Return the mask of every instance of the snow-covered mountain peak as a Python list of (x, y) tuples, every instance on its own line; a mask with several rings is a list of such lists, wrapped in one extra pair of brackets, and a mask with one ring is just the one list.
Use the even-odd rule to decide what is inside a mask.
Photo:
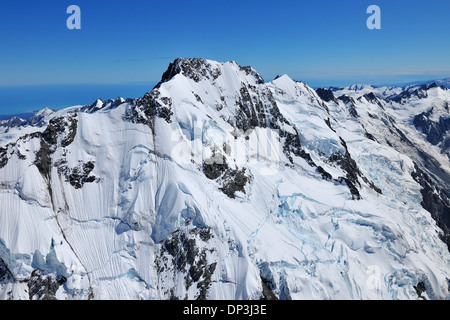
[(56, 111), (52, 109), (51, 109), (47, 107), (45, 108), (44, 108), (36, 112), (37, 113), (33, 116), (36, 117), (45, 117), (50, 115)]
[(300, 98), (305, 99), (310, 104), (322, 104), (322, 100), (320, 98), (317, 94), (315, 90), (308, 86), (305, 82), (301, 81), (294, 80), (286, 74), (276, 78), (271, 82), (267, 84), (272, 91), (276, 90), (276, 94), (279, 98), (296, 100)]
[[(0, 135), (0, 298), (16, 299), (236, 299), (444, 299), (449, 297), (450, 230), (445, 221), (450, 208), (450, 194), (445, 173), (448, 168), (448, 157), (439, 151), (447, 145), (448, 122), (433, 117), (435, 111), (444, 112), (447, 93), (431, 87), (427, 99), (406, 98), (408, 103), (400, 104), (367, 91), (357, 96), (327, 89), (315, 90), (284, 75), (266, 84), (252, 67), (243, 67), (234, 62), (179, 58), (172, 62), (157, 86), (138, 99), (98, 100), (88, 106), (75, 106), (54, 112), (43, 111), (42, 126), (14, 127)], [(413, 123), (414, 112), (430, 109)]]
[(286, 94), (288, 96), (292, 98), (300, 96), (302, 94), (310, 88), (303, 82), (298, 81), (294, 80), (291, 78), (286, 74), (283, 75), (275, 78), (273, 81), (268, 83), (268, 85), (274, 87), (278, 88), (278, 89), (282, 95)]
[(380, 105), (380, 101), (382, 101), (378, 98), (376, 96), (373, 92), (369, 92), (359, 97), (357, 100), (363, 103), (377, 104)]
[(288, 74), (284, 74), (280, 76), (279, 75), (275, 77), (275, 79), (271, 82), (275, 82), (279, 84), (279, 85), (284, 82), (290, 82), (288, 83), (295, 82)]
[(199, 82), (203, 80), (215, 81), (222, 73), (231, 71), (230, 68), (235, 72), (245, 72), (245, 74), (250, 75), (256, 78), (257, 82), (261, 83), (265, 82), (260, 75), (251, 67), (244, 67), (240, 66), (234, 61), (220, 63), (212, 60), (197, 58), (176, 58), (169, 66), (162, 76), (161, 83), (168, 81), (178, 74), (180, 74), (196, 82)]
[(212, 121), (218, 126), (224, 128), (233, 128), (245, 131), (258, 127), (282, 127), (285, 123), (273, 98), (272, 93), (264, 82), (262, 78), (253, 68), (239, 66), (234, 61), (222, 63), (203, 59), (185, 59), (179, 58), (170, 64), (161, 81), (155, 88), (141, 99), (137, 99), (134, 107), (129, 111), (130, 117), (136, 116), (143, 122), (142, 115), (147, 119), (151, 118), (151, 113), (162, 114), (168, 123), (174, 121), (186, 128), (193, 129), (193, 122), (208, 123)]
[(197, 82), (203, 79), (208, 79), (217, 77), (220, 71), (218, 71), (219, 63), (209, 60), (205, 59), (193, 58), (177, 58), (172, 62), (162, 76), (161, 83), (171, 80), (176, 74), (181, 74)]

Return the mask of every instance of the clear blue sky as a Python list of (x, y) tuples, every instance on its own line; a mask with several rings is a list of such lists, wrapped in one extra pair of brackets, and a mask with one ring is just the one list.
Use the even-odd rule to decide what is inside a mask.
[[(307, 0), (279, 1), (253, 0), (114, 0), (3, 0), (0, 9), (0, 86), (14, 85), (89, 84), (153, 83), (158, 81), (170, 62), (177, 57), (199, 57), (222, 61), (234, 60), (243, 65), (252, 65), (267, 81), (279, 74), (288, 73), (292, 78), (305, 81), (313, 86), (324, 86), (357, 83), (390, 83), (450, 77), (450, 0), (407, 0), (327, 0), (317, 1)], [(382, 30), (370, 30), (366, 28), (367, 6), (375, 4), (381, 8)], [(67, 7), (73, 3), (81, 8), (81, 30), (67, 30)]]

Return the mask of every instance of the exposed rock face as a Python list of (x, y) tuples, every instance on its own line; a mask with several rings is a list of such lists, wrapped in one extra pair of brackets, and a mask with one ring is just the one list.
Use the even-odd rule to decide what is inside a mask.
[(51, 274), (46, 275), (42, 274), (40, 270), (37, 269), (32, 272), (30, 279), (27, 282), (29, 290), (29, 300), (57, 300), (56, 294), (60, 286), (68, 280), (64, 276), (60, 276)]
[(49, 178), (52, 160), (51, 159), (51, 155), (59, 148), (66, 148), (73, 142), (77, 132), (77, 116), (75, 114), (67, 117), (63, 117), (51, 119), (46, 129), (40, 135), (40, 148), (36, 155), (35, 165), (36, 165), (43, 176)]
[(8, 149), (6, 147), (2, 147), (1, 149), (0, 147), (0, 168), (3, 168), (8, 162), (8, 157), (7, 153)]
[(420, 129), (425, 134), (427, 139), (431, 144), (436, 145), (444, 141), (444, 137), (445, 138), (448, 131), (450, 131), (450, 118), (440, 117), (438, 122), (430, 120), (429, 118), (433, 111), (433, 107), (427, 111), (415, 116), (413, 122), (416, 128)]
[(337, 98), (342, 101), (347, 107), (349, 110), (350, 115), (356, 118), (358, 117), (358, 113), (356, 109), (355, 103), (356, 103), (354, 99), (353, 98), (346, 95), (343, 95)]
[(210, 64), (206, 60), (202, 59), (194, 58), (193, 59), (187, 58), (177, 58), (174, 62), (170, 64), (168, 68), (162, 77), (161, 83), (168, 81), (178, 74), (181, 74), (188, 78), (198, 82), (204, 79), (211, 80), (215, 80), (221, 74), (220, 69), (216, 68), (212, 68)]
[(14, 281), (14, 279), (13, 275), (3, 260), (3, 259), (0, 258), (0, 283), (6, 283)]
[(326, 102), (330, 102), (332, 101), (337, 103), (336, 97), (334, 96), (333, 91), (329, 89), (319, 88), (315, 90), (316, 91), (320, 98)]
[(40, 138), (41, 134), (40, 132), (36, 132), (31, 134), (26, 134), (20, 137), (14, 142), (9, 143), (5, 146), (0, 148), (0, 169), (6, 166), (11, 158), (15, 157), (19, 160), (27, 160), (27, 155), (22, 153), (21, 149), (21, 145), (25, 145), (29, 143), (33, 139)]
[[(371, 187), (375, 191), (380, 194), (382, 193), (381, 189), (376, 186), (373, 182), (368, 180), (361, 172), (357, 164), (350, 154), (347, 145), (345, 141), (341, 137), (341, 143), (345, 150), (345, 154), (338, 153), (334, 153), (329, 159), (331, 162), (335, 163), (343, 169), (346, 173), (346, 177), (340, 177), (337, 179), (340, 183), (345, 182), (348, 186), (354, 200), (361, 200), (361, 196), (358, 190), (361, 186), (361, 184), (358, 178), (359, 177)], [(319, 171), (325, 179), (331, 178), (331, 175), (327, 174), (322, 167)]]
[(172, 104), (171, 98), (167, 97), (162, 97), (158, 89), (156, 88), (150, 92), (146, 93), (143, 97), (133, 100), (133, 105), (126, 113), (123, 117), (124, 121), (125, 120), (131, 121), (135, 123), (140, 123), (148, 125), (152, 128), (154, 128), (154, 118), (157, 117), (165, 119), (169, 124), (171, 121), (171, 117), (173, 113), (171, 108)]
[(421, 185), (422, 202), (421, 203), (424, 208), (431, 213), (437, 224), (443, 231), (443, 233), (439, 235), (441, 238), (447, 245), (450, 251), (450, 198), (447, 190), (443, 190), (436, 186), (431, 177), (422, 170), (415, 163), (415, 170), (412, 174), (413, 178)]
[[(173, 299), (177, 299), (183, 291), (187, 300), (189, 296), (188, 293), (193, 291), (196, 300), (205, 300), (207, 297), (207, 292), (212, 280), (212, 276), (216, 270), (217, 262), (210, 260), (211, 255), (216, 250), (207, 243), (214, 237), (210, 229), (191, 226), (187, 226), (171, 234), (162, 244), (161, 250), (155, 262), (160, 275), (159, 283), (165, 295)], [(182, 279), (184, 286), (181, 288), (172, 284)]]
[(215, 161), (214, 159), (210, 159), (204, 162), (203, 167), (203, 172), (207, 178), (213, 180), (217, 180), (218, 184), (220, 185), (219, 189), (230, 198), (235, 198), (237, 192), (246, 193), (245, 188), (246, 184), (250, 182), (250, 177), (245, 174), (246, 170), (245, 168), (240, 169), (236, 168), (234, 169), (230, 168), (226, 161), (226, 158), (222, 156), (218, 158), (222, 158), (221, 161)]
[(279, 300), (275, 293), (274, 293), (270, 287), (270, 286), (271, 285), (266, 282), (268, 281), (262, 278), (261, 279), (263, 290), (262, 292), (263, 296), (261, 299), (262, 300)]
[(69, 182), (74, 188), (78, 189), (82, 188), (85, 183), (91, 183), (97, 181), (98, 183), (98, 178), (91, 174), (95, 166), (93, 162), (89, 161), (85, 163), (81, 163), (73, 168), (69, 168), (66, 160), (62, 160), (54, 164), (58, 169), (58, 173), (64, 176), (67, 182)]

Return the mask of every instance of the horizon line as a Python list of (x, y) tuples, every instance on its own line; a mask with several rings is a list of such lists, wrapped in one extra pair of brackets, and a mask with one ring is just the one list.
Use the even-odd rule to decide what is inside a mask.
[[(370, 85), (378, 87), (381, 86), (390, 86), (392, 87), (397, 86), (401, 87), (417, 83), (419, 83), (446, 80), (450, 80), (450, 73), (446, 76), (430, 77), (424, 80), (421, 80), (417, 78), (408, 80), (404, 79), (396, 81), (394, 79), (378, 80), (371, 82), (367, 80), (362, 81), (354, 80), (349, 80), (344, 78), (336, 79), (337, 75), (330, 78), (325, 78), (293, 77), (286, 73), (282, 73), (277, 75), (270, 77), (271, 80), (265, 80), (264, 83), (270, 83), (278, 77), (281, 76), (286, 75), (293, 80), (306, 83), (308, 86), (308, 82), (344, 82), (348, 83), (348, 86), (355, 85)], [(104, 86), (116, 86), (125, 85), (130, 86), (134, 85), (139, 86), (148, 85), (152, 85), (152, 88), (162, 80), (147, 80), (145, 81), (136, 81), (114, 82), (73, 82), (45, 83), (6, 84), (0, 84), (0, 88), (12, 88), (29, 87), (72, 86), (85, 86), (89, 85)], [(330, 85), (324, 86), (321, 88), (338, 87), (342, 87), (342, 85)], [(410, 75), (405, 73), (403, 74), (396, 74), (399, 75)]]

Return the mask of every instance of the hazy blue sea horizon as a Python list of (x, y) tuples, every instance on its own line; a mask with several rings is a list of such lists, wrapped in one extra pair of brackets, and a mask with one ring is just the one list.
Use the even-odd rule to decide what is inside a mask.
[[(64, 84), (30, 85), (0, 86), (0, 120), (8, 119), (12, 116), (20, 115), (21, 117), (25, 117), (45, 108), (57, 110), (76, 105), (90, 105), (98, 99), (106, 100), (121, 97), (125, 99), (142, 97), (147, 92), (151, 91), (157, 83), (157, 81), (149, 81), (147, 82), (140, 82), (116, 84)], [(424, 77), (418, 77), (414, 82), (413, 78), (406, 81), (408, 79), (393, 81), (388, 85), (389, 81), (371, 81), (354, 81), (350, 80), (332, 81), (301, 79), (314, 89), (321, 87), (323, 88), (345, 86), (357, 83), (362, 84), (371, 84), (377, 86), (404, 86), (412, 84), (431, 83), (431, 80), (425, 81)], [(441, 77), (435, 77), (435, 79), (444, 79)], [(266, 83), (274, 79), (266, 80)]]
[(147, 92), (151, 91), (158, 82), (144, 82), (140, 83), (112, 84), (62, 84), (40, 85), (0, 86), (0, 119), (11, 115), (26, 114), (46, 108), (58, 110), (64, 108), (76, 105), (87, 105), (91, 104), (98, 99), (106, 100), (121, 97), (125, 99), (130, 98), (137, 98), (142, 96)]

